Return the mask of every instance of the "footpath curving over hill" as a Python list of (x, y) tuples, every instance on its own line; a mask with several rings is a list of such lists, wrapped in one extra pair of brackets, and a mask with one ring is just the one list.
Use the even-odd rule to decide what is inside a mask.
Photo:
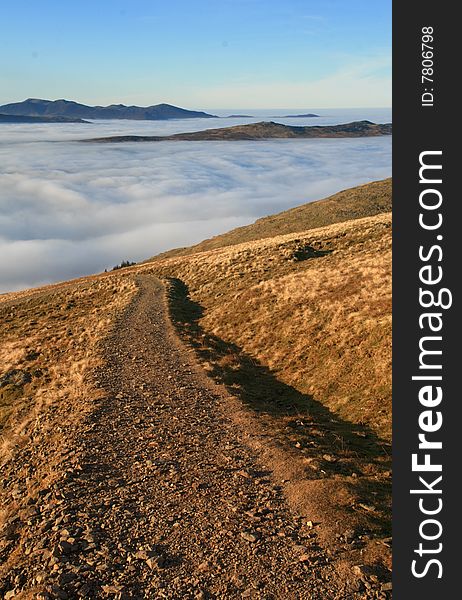
[[(141, 265), (43, 288), (0, 297), (2, 328), (0, 387), (2, 438), (1, 454), (0, 593), (6, 598), (263, 598), (363, 599), (390, 598), (390, 323), (390, 213), (353, 219), (355, 189), (345, 193), (349, 221), (172, 257), (159, 257)], [(368, 210), (364, 185), (357, 194), (357, 214)], [(333, 220), (341, 213), (326, 200)]]
[[(242, 429), (227, 416), (229, 400), (222, 390), (213, 388), (171, 331), (161, 282), (147, 275), (139, 279), (140, 291), (132, 303), (121, 315), (101, 347), (105, 363), (95, 371), (96, 383), (104, 392), (80, 423), (60, 423), (66, 435), (66, 450), (54, 457), (64, 475), (49, 485), (41, 485), (36, 496), (29, 492), (27, 504), (8, 524), (9, 537), (16, 549), (2, 569), (3, 592), (20, 589), (17, 583), (28, 584), (28, 594), (47, 590), (51, 597), (143, 597), (188, 598), (205, 597), (234, 598), (259, 589), (278, 597), (281, 593), (294, 597), (305, 588), (318, 597), (325, 597), (333, 571), (326, 554), (315, 543), (316, 529), (291, 516), (280, 489), (242, 441)], [(331, 593), (343, 594), (334, 577)], [(34, 450), (21, 453), (31, 460)]]

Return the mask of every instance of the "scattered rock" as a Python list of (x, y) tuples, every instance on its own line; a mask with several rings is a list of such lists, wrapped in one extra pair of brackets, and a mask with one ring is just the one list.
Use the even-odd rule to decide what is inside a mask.
[(327, 454), (323, 454), (322, 457), (326, 462), (332, 463), (337, 462), (337, 459), (331, 455)]
[(367, 505), (363, 503), (358, 503), (358, 506), (369, 512), (373, 512), (375, 511), (375, 507), (371, 506), (372, 505)]
[(119, 585), (104, 585), (103, 584), (102, 589), (105, 593), (109, 595), (118, 594), (123, 591), (123, 586)]
[(392, 582), (386, 582), (388, 583), (383, 583), (381, 586), (381, 591), (392, 591)]
[(258, 534), (244, 531), (240, 533), (240, 536), (245, 540), (252, 543), (256, 542), (259, 538)]
[[(299, 597), (302, 584), (317, 598), (329, 598), (334, 571), (322, 571), (327, 553), (313, 542), (313, 521), (294, 517), (283, 500), (283, 486), (275, 484), (259, 463), (240, 427), (222, 411), (223, 391), (216, 391), (182, 363), (185, 354), (168, 335), (162, 294), (147, 276), (141, 292), (101, 347), (106, 363), (94, 373), (103, 392), (97, 400), (91, 396), (76, 407), (67, 402), (53, 402), (38, 414), (31, 439), (24, 435), (8, 468), (7, 491), (18, 510), (1, 534), (11, 546), (1, 546), (3, 554), (18, 559), (10, 579), (0, 577), (0, 589), (8, 599), (28, 589), (46, 588), (35, 597), (44, 600), (112, 597), (116, 600), (143, 598), (246, 598)], [(54, 435), (64, 438), (62, 454), (47, 446)], [(73, 327), (76, 344), (81, 333)], [(297, 446), (308, 446), (305, 437)], [(28, 381), (18, 375), (16, 381)]]
[(299, 558), (298, 560), (301, 562), (309, 562), (313, 559), (312, 558), (310, 555), (306, 554), (302, 554)]
[(147, 559), (146, 562), (147, 566), (152, 569), (160, 568), (164, 568), (166, 565), (166, 561), (165, 557), (161, 556), (155, 556)]
[(343, 534), (343, 539), (347, 542), (351, 542), (355, 537), (355, 531), (352, 529), (347, 529)]

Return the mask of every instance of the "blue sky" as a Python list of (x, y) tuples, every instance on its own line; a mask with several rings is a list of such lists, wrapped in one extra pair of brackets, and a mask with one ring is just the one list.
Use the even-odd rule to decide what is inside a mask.
[(145, 105), (166, 102), (190, 108), (299, 108), (391, 106), (391, 0), (101, 0), (70, 2), (51, 0), (16, 0), (2, 5), (2, 18), (0, 24), (0, 103), (19, 101), (28, 97), (65, 98), (91, 104), (125, 103)]

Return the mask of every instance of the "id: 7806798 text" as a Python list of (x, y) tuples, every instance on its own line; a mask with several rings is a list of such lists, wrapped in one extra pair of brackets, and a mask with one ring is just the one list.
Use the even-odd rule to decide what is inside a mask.
[(421, 102), (422, 106), (433, 106), (434, 102), (434, 90), (433, 86), (434, 80), (434, 44), (433, 46), (434, 36), (433, 37), (434, 30), (432, 26), (426, 26), (421, 28), (421, 83), (423, 87), (421, 98)]

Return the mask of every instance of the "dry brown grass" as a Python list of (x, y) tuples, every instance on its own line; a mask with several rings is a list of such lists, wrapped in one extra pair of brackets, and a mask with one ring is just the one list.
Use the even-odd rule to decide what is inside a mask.
[[(3, 429), (1, 462), (11, 466), (22, 447), (44, 437), (48, 446), (42, 468), (31, 474), (26, 459), (14, 469), (31, 494), (55, 476), (53, 461), (65, 444), (58, 421), (77, 423), (99, 395), (85, 377), (99, 363), (98, 342), (109, 329), (111, 321), (129, 302), (136, 290), (135, 274), (149, 272), (170, 280), (173, 317), (186, 338), (194, 345), (205, 369), (257, 414), (265, 430), (259, 441), (268, 439), (286, 454), (273, 462), (291, 481), (287, 490), (293, 502), (316, 514), (309, 502), (319, 505), (325, 520), (328, 502), (351, 514), (340, 524), (373, 529), (385, 536), (389, 526), (389, 470), (387, 447), (391, 434), (391, 213), (381, 213), (313, 229), (314, 217), (324, 218), (317, 208), (306, 230), (273, 235), (283, 221), (283, 215), (264, 223), (263, 229), (245, 230), (250, 237), (263, 233), (263, 238), (238, 243), (239, 236), (223, 237), (216, 248), (196, 252), (191, 248), (184, 256), (160, 257), (136, 267), (35, 290), (0, 297), (0, 318), (2, 322), (0, 378), (12, 370), (29, 375), (31, 381), (10, 382), (0, 388), (0, 425)], [(344, 205), (335, 197), (326, 201), (327, 219), (335, 220), (346, 211), (353, 218), (354, 190), (347, 190)], [(390, 182), (378, 182), (374, 189), (377, 210), (389, 200)], [(304, 221), (297, 209), (288, 216), (287, 227), (300, 227)], [(360, 189), (359, 211), (372, 209), (363, 185)], [(331, 521), (340, 520), (333, 510)]]
[[(0, 425), (7, 422), (13, 406), (25, 413), (43, 396), (70, 397), (79, 389), (96, 341), (108, 327), (108, 312), (124, 304), (134, 290), (133, 275), (139, 271), (152, 271), (161, 276), (178, 278), (188, 286), (191, 298), (204, 311), (199, 322), (204, 331), (238, 347), (236, 353), (244, 352), (271, 370), (278, 379), (313, 397), (346, 419), (358, 423), (366, 423), (383, 436), (390, 437), (391, 243), (391, 215), (386, 213), (312, 229), (314, 225), (382, 210), (391, 204), (391, 180), (385, 180), (341, 192), (327, 199), (260, 220), (256, 224), (213, 239), (215, 244), (232, 244), (212, 250), (193, 252), (203, 245), (188, 250), (188, 255), (171, 258), (161, 256), (149, 263), (117, 272), (0, 297), (0, 310), (3, 318), (0, 377), (12, 368), (36, 373), (23, 389), (10, 385), (1, 389)], [(307, 225), (307, 231), (274, 236), (274, 230), (292, 229)], [(249, 238), (264, 238), (238, 244), (238, 240)]]
[[(0, 342), (0, 527), (3, 533), (14, 525), (16, 539), (27, 536), (27, 522), (21, 516), (25, 510), (64, 476), (62, 462), (66, 455), (73, 452), (72, 435), (78, 430), (79, 424), (94, 407), (103, 393), (94, 386), (90, 373), (100, 362), (98, 343), (107, 332), (114, 318), (128, 303), (136, 290), (133, 279), (123, 274), (116, 274), (109, 277), (89, 277), (78, 281), (5, 295), (0, 299), (0, 320), (2, 324)], [(0, 569), (2, 575), (14, 567), (25, 547), (19, 542)], [(3, 536), (0, 541), (0, 552), (9, 546), (8, 540)]]
[(204, 368), (246, 406), (253, 416), (243, 420), (249, 440), (278, 479), (285, 483), (285, 493), (294, 510), (322, 523), (323, 538), (329, 545), (346, 531), (366, 532), (372, 537), (355, 559), (389, 569), (391, 561), (387, 538), (390, 534), (391, 342), (391, 213), (385, 213), (308, 231), (288, 234), (174, 258), (161, 258), (138, 268), (168, 278), (172, 316), (183, 336), (193, 345)]
[[(106, 333), (115, 314), (127, 304), (135, 291), (133, 279), (115, 275), (110, 278), (86, 278), (71, 284), (60, 285), (3, 296), (0, 305), (0, 319), (2, 323), (0, 350), (0, 432), (1, 436), (0, 463), (4, 466), (15, 458), (17, 452), (37, 435), (49, 437), (49, 443), (58, 446), (62, 443), (58, 420), (62, 418), (67, 423), (80, 419), (98, 394), (87, 382), (86, 375), (100, 362), (96, 349), (98, 342)], [(29, 486), (41, 485), (52, 471), (52, 463), (43, 463), (43, 471), (30, 478)], [(7, 376), (16, 373), (12, 380)]]
[[(388, 213), (300, 233), (286, 235), (172, 259), (165, 259), (152, 263), (151, 269), (160, 275), (178, 278), (188, 286), (191, 299), (202, 307), (203, 313), (200, 323), (205, 332), (239, 347), (242, 351), (270, 369), (278, 379), (313, 397), (346, 420), (367, 424), (389, 440), (391, 420), (391, 218)], [(296, 260), (308, 247), (318, 252), (317, 257)]]

